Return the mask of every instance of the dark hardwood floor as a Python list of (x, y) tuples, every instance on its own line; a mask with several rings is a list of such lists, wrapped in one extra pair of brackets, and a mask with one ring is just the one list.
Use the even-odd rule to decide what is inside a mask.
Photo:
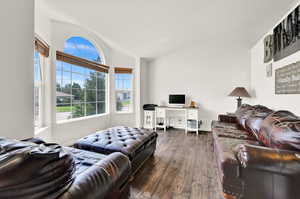
[(154, 157), (149, 159), (136, 175), (132, 183), (131, 194), (131, 199), (220, 199), (220, 190), (217, 177), (217, 170), (212, 149), (212, 137), (211, 133), (203, 133), (198, 136), (193, 133), (185, 134), (184, 131), (174, 130), (170, 130), (165, 133), (160, 131), (159, 134), (157, 149)]

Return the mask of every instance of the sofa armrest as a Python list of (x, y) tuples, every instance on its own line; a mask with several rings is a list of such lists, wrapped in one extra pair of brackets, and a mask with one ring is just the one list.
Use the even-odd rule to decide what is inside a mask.
[(219, 116), (218, 114), (218, 121), (228, 123), (237, 123), (237, 117), (233, 115), (220, 114)]
[(238, 145), (236, 149), (236, 155), (239, 162), (242, 167), (246, 169), (255, 169), (264, 171), (268, 172), (279, 173), (282, 175), (295, 175), (300, 174), (300, 153), (294, 152), (295, 151), (282, 150), (270, 148), (259, 146), (243, 144), (244, 145)]
[(27, 142), (31, 142), (37, 144), (43, 144), (47, 143), (43, 140), (39, 138), (27, 138), (29, 139), (24, 139), (20, 141)]
[(115, 189), (116, 190), (121, 190), (124, 184), (128, 182), (131, 175), (131, 165), (129, 159), (124, 155), (120, 153), (114, 153), (107, 156), (103, 159), (99, 161), (94, 164), (92, 160), (89, 164), (89, 159), (86, 158), (91, 155), (96, 154), (91, 152), (74, 149), (68, 149), (72, 152), (76, 152), (80, 151), (78, 157), (82, 159), (82, 162), (78, 163), (77, 161), (77, 169), (80, 170), (80, 167), (88, 166), (89, 168), (80, 173), (75, 173), (76, 176), (72, 184), (67, 191), (57, 199), (72, 199), (95, 198), (110, 198), (109, 195), (113, 193)]

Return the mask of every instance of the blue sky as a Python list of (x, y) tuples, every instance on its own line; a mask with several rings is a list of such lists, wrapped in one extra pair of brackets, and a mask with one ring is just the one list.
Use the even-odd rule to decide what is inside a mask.
[(101, 55), (100, 54), (95, 47), (91, 42), (81, 37), (72, 37), (66, 41), (64, 51), (66, 53), (79, 57), (93, 61), (96, 61), (99, 55), (101, 59)]

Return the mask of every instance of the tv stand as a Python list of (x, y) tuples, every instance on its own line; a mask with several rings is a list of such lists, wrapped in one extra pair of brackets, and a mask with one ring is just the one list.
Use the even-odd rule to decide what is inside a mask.
[(160, 106), (159, 106), (155, 108), (155, 130), (158, 128), (162, 128), (165, 132), (167, 129), (167, 127), (172, 127), (182, 129), (184, 129), (186, 133), (189, 131), (193, 131), (197, 132), (198, 135), (199, 131), (199, 125), (201, 121), (199, 119), (199, 108), (183, 107), (182, 107)]

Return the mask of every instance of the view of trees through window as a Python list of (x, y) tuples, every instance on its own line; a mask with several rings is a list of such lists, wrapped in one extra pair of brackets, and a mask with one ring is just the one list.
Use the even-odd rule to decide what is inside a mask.
[[(61, 61), (57, 61), (56, 68), (56, 96), (57, 94), (56, 103), (56, 112), (57, 120), (63, 120), (105, 113), (106, 111), (106, 87), (107, 77), (106, 73), (100, 72), (83, 67)], [(73, 38), (72, 36), (66, 43), (64, 52), (71, 54), (75, 56), (94, 61), (98, 61), (101, 62), (101, 58), (96, 49), (91, 43), (84, 39), (79, 37)]]
[(116, 108), (117, 112), (127, 112), (131, 111), (132, 101), (132, 74), (117, 74), (119, 73), (115, 74), (115, 83), (116, 101)]

